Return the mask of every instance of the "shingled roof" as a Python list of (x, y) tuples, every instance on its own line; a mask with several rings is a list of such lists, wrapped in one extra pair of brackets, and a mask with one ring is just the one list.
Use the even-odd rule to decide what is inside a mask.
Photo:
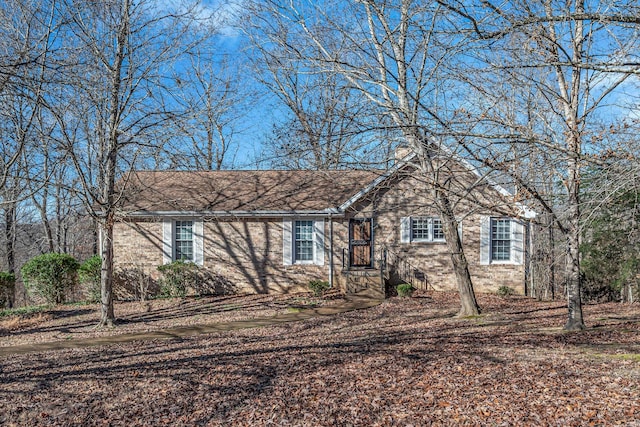
[(359, 170), (338, 171), (276, 170), (238, 170), (234, 171), (138, 171), (133, 173), (124, 184), (119, 210), (124, 215), (138, 214), (191, 212), (195, 213), (226, 214), (278, 212), (319, 212), (337, 208), (383, 174), (383, 171)]

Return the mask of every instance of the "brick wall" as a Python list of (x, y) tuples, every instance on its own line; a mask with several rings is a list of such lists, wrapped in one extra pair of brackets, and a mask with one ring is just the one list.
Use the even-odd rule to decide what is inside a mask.
[[(401, 243), (400, 228), (401, 218), (413, 216), (439, 216), (426, 185), (419, 179), (407, 177), (378, 191), (357, 205), (348, 216), (357, 218), (374, 217), (374, 239), (376, 248), (386, 247), (393, 253), (416, 269), (420, 279), (425, 278), (429, 289), (446, 290), (453, 290), (457, 289), (447, 245), (443, 242), (421, 242)], [(502, 264), (480, 265), (480, 225), (482, 216), (502, 216), (512, 207), (504, 205), (504, 200), (492, 187), (484, 187), (474, 192), (474, 201), (453, 199), (456, 217), (462, 222), (462, 238), (465, 254), (468, 261), (475, 290), (479, 292), (494, 292), (501, 286), (509, 286), (519, 293), (524, 294), (524, 265)], [(342, 245), (347, 248), (346, 238)]]
[[(204, 269), (235, 292), (264, 293), (284, 293), (306, 290), (308, 282), (313, 279), (328, 280), (330, 234), (329, 219), (325, 220), (325, 262), (324, 266), (310, 265), (283, 265), (282, 218), (216, 219), (204, 218)], [(374, 217), (374, 250), (377, 255), (383, 245), (418, 269), (427, 281), (429, 289), (454, 290), (456, 286), (446, 243), (400, 243), (400, 221), (403, 216), (438, 216), (425, 185), (418, 179), (407, 177), (378, 190), (347, 213), (347, 218), (333, 218), (333, 242), (334, 284), (344, 290), (343, 278), (341, 274), (343, 254), (348, 248), (348, 219)], [(503, 202), (494, 190), (487, 188), (476, 192), (474, 202), (456, 201), (456, 216), (462, 220), (463, 244), (470, 267), (475, 288), (479, 292), (494, 292), (502, 285), (510, 286), (519, 293), (524, 293), (524, 265), (480, 265), (480, 220), (483, 215), (495, 214), (495, 210), (486, 207), (492, 204), (499, 210), (496, 201)], [(117, 223), (114, 232), (115, 268), (142, 271), (154, 280), (160, 277), (156, 267), (162, 263), (162, 217), (155, 220), (124, 221)], [(483, 207), (477, 201), (482, 201)]]
[(306, 290), (309, 281), (313, 279), (328, 279), (328, 261), (324, 266), (310, 265), (283, 265), (283, 233), (282, 218), (273, 219), (250, 219), (206, 221), (204, 227), (204, 266), (233, 283), (239, 292), (262, 293), (285, 293)]

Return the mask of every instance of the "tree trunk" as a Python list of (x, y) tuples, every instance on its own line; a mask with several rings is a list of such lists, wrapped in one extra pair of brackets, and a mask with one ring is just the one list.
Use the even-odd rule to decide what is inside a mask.
[[(580, 173), (577, 155), (570, 157), (568, 164), (568, 205), (567, 212), (568, 216), (567, 255), (567, 269), (568, 273), (567, 284), (568, 314), (568, 320), (563, 329), (571, 331), (584, 329), (585, 325), (583, 319), (581, 297), (581, 283), (579, 250), (580, 240), (580, 208), (579, 201)], [(578, 149), (574, 144), (573, 148), (576, 153)]]
[(458, 232), (458, 224), (451, 203), (449, 189), (443, 188), (441, 172), (448, 173), (447, 167), (440, 170), (436, 167), (431, 149), (427, 144), (423, 144), (419, 135), (404, 133), (408, 141), (412, 143), (410, 147), (417, 155), (421, 171), (432, 188), (433, 199), (442, 223), (447, 247), (450, 253), (461, 305), (458, 317), (474, 316), (480, 314), (480, 308), (476, 299), (468, 264)]
[(100, 250), (102, 263), (101, 278), (101, 318), (99, 326), (114, 326), (115, 320), (112, 289), (113, 289), (113, 275), (114, 271), (113, 260), (113, 234), (115, 219), (115, 179), (117, 164), (117, 132), (111, 131), (110, 148), (107, 158), (105, 171), (106, 175), (103, 181), (103, 200), (107, 201), (101, 222), (100, 241)]
[(101, 230), (101, 258), (102, 262), (101, 279), (101, 315), (100, 326), (114, 326), (115, 320), (113, 301), (113, 232), (115, 219), (116, 199), (115, 180), (118, 167), (117, 163), (119, 147), (120, 101), (121, 91), (124, 78), (122, 74), (128, 45), (128, 38), (130, 34), (130, 7), (132, 3), (128, 0), (124, 0), (121, 11), (121, 18), (116, 35), (116, 47), (114, 64), (110, 71), (110, 96), (108, 128), (108, 134), (105, 149), (102, 157), (105, 161), (104, 168), (104, 174), (101, 180), (103, 207)]
[(55, 246), (51, 224), (47, 216), (46, 212), (41, 212), (41, 219), (43, 223), (43, 226), (47, 242), (48, 252), (55, 252)]
[(582, 310), (581, 295), (581, 284), (578, 246), (577, 248), (578, 240), (573, 236), (569, 236), (568, 241), (569, 250), (567, 259), (569, 275), (567, 279), (568, 318), (567, 322), (564, 327), (565, 330), (573, 331), (585, 329)]
[(16, 235), (15, 231), (16, 209), (16, 203), (10, 200), (5, 207), (5, 222), (6, 252), (7, 269), (9, 273), (15, 273), (15, 247)]
[[(17, 204), (13, 199), (7, 203), (4, 211), (5, 219), (5, 232), (6, 244), (5, 248), (6, 252), (7, 270), (10, 273), (15, 273), (15, 254), (16, 232)], [(13, 294), (9, 296), (9, 308), (13, 308), (15, 301), (15, 285), (13, 289)], [(24, 300), (26, 304), (26, 289), (24, 295)], [(25, 289), (24, 285), (22, 289)]]
[(437, 204), (441, 209), (441, 218), (447, 246), (451, 254), (452, 264), (456, 280), (461, 306), (458, 317), (464, 317), (478, 315), (481, 311), (476, 299), (466, 257), (462, 245), (458, 231), (458, 223), (451, 208), (449, 199), (443, 192), (443, 190), (436, 190)]
[(550, 280), (550, 284), (551, 300), (555, 302), (556, 294), (556, 284), (555, 263), (555, 259), (554, 255), (555, 251), (555, 244), (554, 225), (552, 220), (550, 218), (549, 223), (549, 260), (549, 266), (550, 270), (549, 272)]
[(56, 186), (56, 198), (55, 202), (56, 210), (56, 244), (57, 250), (63, 253), (67, 253), (66, 239), (63, 235), (63, 229), (65, 226), (65, 219), (62, 212), (63, 206), (64, 201), (62, 197), (62, 191), (61, 186)]
[(101, 265), (101, 318), (99, 326), (114, 326), (115, 320), (112, 288), (113, 290), (113, 222), (112, 218), (106, 217), (101, 225), (100, 236), (100, 248), (102, 264)]
[[(585, 38), (583, 21), (577, 19), (572, 41), (573, 47), (572, 61), (573, 65), (571, 87), (567, 84), (562, 74), (558, 71), (558, 80), (563, 91), (563, 97), (566, 101), (564, 108), (566, 120), (568, 125), (567, 138), (568, 157), (567, 162), (567, 185), (568, 200), (567, 215), (568, 219), (567, 258), (569, 276), (567, 280), (568, 320), (564, 327), (565, 330), (581, 330), (585, 328), (582, 314), (580, 260), (579, 248), (580, 244), (580, 186), (581, 180), (580, 159), (582, 144), (581, 120), (579, 115), (580, 95), (580, 87), (583, 82), (582, 67), (584, 42)], [(575, 5), (576, 13), (585, 13), (584, 0), (576, 0)]]

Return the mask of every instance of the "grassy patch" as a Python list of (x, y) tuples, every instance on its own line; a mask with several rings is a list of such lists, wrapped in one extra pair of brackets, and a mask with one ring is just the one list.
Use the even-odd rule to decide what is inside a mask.
[(78, 301), (64, 304), (65, 306), (74, 307), (81, 307), (96, 304), (95, 302), (88, 300), (84, 300), (82, 301)]
[(15, 308), (8, 309), (4, 309), (0, 310), (0, 318), (6, 317), (17, 316), (27, 316), (33, 314), (42, 312), (47, 310), (51, 307), (48, 305), (40, 305), (38, 306), (31, 306)]
[(640, 362), (640, 354), (634, 353), (629, 353), (627, 354), (615, 354), (610, 356), (613, 358), (623, 360), (638, 362)]
[(460, 319), (469, 320), (482, 320), (484, 319), (484, 315), (480, 314), (476, 315), (472, 315), (460, 317)]

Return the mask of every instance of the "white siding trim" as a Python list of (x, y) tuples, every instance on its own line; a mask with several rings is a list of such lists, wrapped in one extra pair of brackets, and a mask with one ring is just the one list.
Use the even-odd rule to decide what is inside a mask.
[(193, 219), (193, 239), (194, 259), (194, 263), (202, 267), (204, 263), (204, 225), (202, 219)]
[(324, 219), (315, 219), (314, 222), (314, 264), (319, 265), (324, 265), (324, 227)]
[(170, 264), (173, 260), (173, 220), (169, 218), (164, 218), (162, 225), (163, 234), (162, 241), (163, 264)]
[(283, 265), (292, 265), (293, 263), (293, 231), (292, 233), (293, 225), (293, 221), (289, 219), (283, 219)]
[(490, 228), (491, 224), (491, 218), (487, 216), (482, 216), (480, 220), (480, 265), (490, 265), (490, 252), (491, 232)]

